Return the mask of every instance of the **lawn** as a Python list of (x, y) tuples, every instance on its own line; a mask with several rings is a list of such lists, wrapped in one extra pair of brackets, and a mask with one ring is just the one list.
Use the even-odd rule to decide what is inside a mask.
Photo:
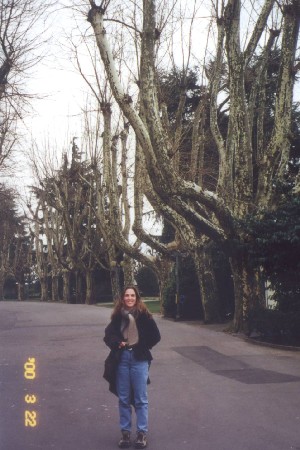
[[(146, 303), (147, 307), (151, 313), (160, 313), (161, 311), (160, 303), (159, 298), (153, 297), (146, 297), (142, 300)], [(101, 306), (111, 308), (113, 307), (113, 303), (111, 302), (109, 303), (98, 303), (97, 306)]]
[(161, 307), (159, 299), (153, 300), (146, 300), (145, 298), (145, 302), (147, 306), (147, 307), (151, 313), (160, 313), (161, 311)]

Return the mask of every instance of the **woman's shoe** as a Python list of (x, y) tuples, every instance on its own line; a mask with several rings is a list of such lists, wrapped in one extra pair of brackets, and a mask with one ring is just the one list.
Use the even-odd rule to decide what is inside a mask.
[(125, 430), (123, 431), (122, 432), (122, 436), (118, 444), (119, 448), (129, 448), (131, 446), (130, 433), (130, 432)]
[(135, 441), (134, 445), (136, 449), (142, 449), (146, 447), (147, 445), (147, 437), (146, 433), (142, 431), (138, 431), (137, 433), (137, 437)]

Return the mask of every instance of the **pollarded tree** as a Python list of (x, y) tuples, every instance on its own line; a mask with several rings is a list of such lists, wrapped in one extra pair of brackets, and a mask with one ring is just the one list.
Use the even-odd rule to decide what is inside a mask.
[[(190, 70), (180, 70), (175, 68), (169, 73), (162, 73), (159, 77), (159, 108), (166, 111), (164, 122), (170, 136), (174, 136), (172, 144), (173, 160), (176, 161), (177, 170), (180, 176), (186, 180), (193, 181), (203, 188), (215, 192), (218, 172), (218, 155), (216, 146), (209, 127), (209, 119), (210, 97), (205, 85), (200, 86), (198, 78), (199, 74), (196, 69)], [(205, 323), (221, 321), (219, 295), (213, 260), (213, 247), (210, 240), (203, 237), (201, 247), (196, 251), (190, 251), (194, 264), (197, 268), (197, 276), (201, 294), (201, 301), (203, 309)], [(226, 112), (219, 111), (222, 134), (226, 134), (227, 120)], [(209, 64), (206, 69), (207, 74), (212, 69)]]
[[(218, 243), (225, 249), (230, 258), (235, 291), (235, 307), (234, 330), (246, 329), (250, 308), (264, 300), (258, 273), (248, 265), (247, 259), (236, 243), (245, 241), (245, 230), (236, 224), (254, 209), (265, 207), (271, 208), (275, 200), (274, 183), (283, 178), (289, 161), (292, 100), (297, 67), (295, 63), (300, 21), (299, 1), (293, 0), (278, 2), (267, 0), (260, 6), (257, 1), (253, 6), (252, 29), (243, 36), (242, 15), (248, 14), (240, 0), (231, 0), (215, 3), (214, 14), (217, 39), (213, 69), (208, 81), (208, 91), (210, 95), (210, 106), (209, 119), (211, 131), (218, 151), (219, 167), (216, 193), (209, 191), (200, 183), (181, 177), (173, 157), (172, 147), (175, 141), (170, 138), (164, 122), (164, 115), (158, 102), (157, 85), (157, 46), (164, 30), (159, 28), (155, 0), (143, 0), (142, 25), (138, 50), (140, 54), (138, 72), (139, 102), (137, 110), (131, 97), (123, 90), (110, 48), (108, 34), (103, 21), (117, 5), (117, 1), (103, 1), (98, 5), (91, 0), (88, 19), (92, 26), (106, 73), (115, 99), (134, 131), (149, 178), (147, 194), (157, 207), (175, 226), (190, 252), (199, 253), (204, 235)], [(267, 132), (264, 128), (264, 114), (266, 102), (266, 83), (268, 58), (276, 40), (280, 50), (280, 59), (273, 128)], [(227, 94), (228, 128), (225, 137), (221, 132), (219, 110), (222, 101), (220, 96), (222, 92)], [(259, 55), (260, 61), (256, 68), (250, 96), (246, 96), (245, 75), (250, 62)], [(253, 175), (254, 152), (258, 146), (261, 152), (257, 161), (257, 183), (254, 188)], [(255, 148), (251, 131), (255, 121), (258, 132), (259, 145)], [(221, 82), (224, 63), (228, 71), (228, 82), (224, 88)], [(194, 128), (196, 135), (199, 123), (195, 115)], [(272, 17), (278, 17), (277, 22), (271, 23)], [(243, 49), (240, 42), (246, 42)]]
[[(143, 174), (144, 164), (138, 148), (134, 158), (134, 152), (128, 143), (130, 136), (129, 124), (121, 118), (119, 112), (115, 113), (111, 100), (112, 96), (107, 85), (107, 80), (102, 80), (97, 71), (97, 66), (93, 58), (91, 58), (92, 73), (97, 76), (91, 77), (87, 68), (81, 64), (77, 47), (74, 43), (76, 64), (80, 73), (91, 90), (94, 101), (90, 104), (85, 113), (85, 130), (83, 138), (83, 147), (90, 156), (94, 179), (85, 181), (92, 191), (95, 191), (97, 202), (95, 213), (99, 230), (107, 250), (107, 261), (110, 272), (114, 297), (120, 297), (120, 286), (119, 273), (123, 272), (125, 284), (133, 284), (133, 259), (152, 268), (158, 277), (160, 286), (162, 286), (172, 263), (170, 259), (170, 249), (144, 231), (144, 191), (145, 187)], [(146, 255), (142, 248), (145, 249), (145, 244), (154, 250), (155, 255)], [(88, 47), (88, 40), (84, 34), (82, 41)], [(133, 200), (129, 200), (132, 195), (134, 191)], [(129, 213), (134, 210), (134, 214)]]
[[(158, 242), (149, 234), (144, 232), (143, 223), (143, 196), (144, 192), (143, 163), (138, 149), (135, 156), (134, 171), (140, 175), (135, 177), (133, 187), (129, 180), (130, 166), (129, 161), (129, 149), (127, 145), (128, 131), (128, 124), (125, 123), (124, 128), (117, 134), (113, 134), (112, 119), (112, 109), (109, 102), (101, 102), (100, 106), (103, 117), (102, 150), (101, 155), (96, 153), (93, 165), (95, 188), (97, 202), (97, 207), (95, 211), (97, 218), (97, 226), (107, 249), (107, 260), (111, 272), (112, 290), (115, 298), (120, 296), (120, 285), (117, 274), (117, 268), (122, 260), (117, 260), (117, 255), (121, 250), (123, 259), (122, 264), (125, 284), (131, 284), (133, 280), (133, 268), (132, 261), (136, 260), (150, 268), (155, 272), (161, 284), (165, 278), (164, 266), (168, 264), (159, 256), (170, 252), (166, 245)], [(133, 224), (130, 212), (130, 189), (133, 189), (134, 219)], [(159, 253), (155, 255), (146, 255), (142, 248), (145, 244)], [(117, 170), (119, 164), (122, 170)]]
[(33, 189), (39, 203), (38, 208), (40, 215), (35, 214), (35, 219), (42, 228), (47, 249), (47, 265), (48, 269), (47, 276), (52, 279), (52, 297), (54, 301), (58, 301), (58, 279), (62, 276), (64, 283), (64, 299), (67, 303), (70, 298), (70, 275), (73, 274), (75, 281), (75, 288), (76, 304), (83, 301), (82, 277), (85, 279), (85, 301), (88, 305), (92, 302), (93, 282), (93, 272), (95, 268), (101, 261), (103, 250), (101, 246), (101, 238), (96, 225), (95, 212), (95, 191), (92, 180), (93, 174), (89, 165), (86, 161), (81, 161), (81, 155), (74, 139), (73, 138), (72, 155), (70, 165), (66, 154), (61, 166), (57, 170), (48, 166), (43, 176), (39, 181), (39, 186)]
[(31, 220), (31, 234), (33, 241), (33, 250), (32, 252), (33, 256), (32, 267), (39, 281), (40, 285), (40, 291), (41, 301), (44, 302), (48, 301), (48, 285), (49, 269), (50, 263), (48, 257), (48, 248), (47, 243), (45, 240), (45, 235), (43, 215), (42, 213), (43, 209), (43, 201), (39, 199), (34, 209), (28, 203), (28, 207), (31, 213), (30, 222)]

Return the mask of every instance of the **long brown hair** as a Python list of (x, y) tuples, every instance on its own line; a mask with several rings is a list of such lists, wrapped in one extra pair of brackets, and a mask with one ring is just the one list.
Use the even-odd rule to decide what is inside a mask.
[(112, 318), (120, 314), (121, 310), (124, 306), (124, 297), (127, 290), (130, 289), (134, 290), (134, 291), (136, 295), (136, 303), (135, 307), (138, 313), (145, 313), (150, 317), (152, 316), (150, 312), (145, 304), (142, 300), (139, 292), (136, 286), (132, 285), (127, 285), (123, 290), (121, 296), (117, 301), (114, 307), (114, 309), (111, 316)]

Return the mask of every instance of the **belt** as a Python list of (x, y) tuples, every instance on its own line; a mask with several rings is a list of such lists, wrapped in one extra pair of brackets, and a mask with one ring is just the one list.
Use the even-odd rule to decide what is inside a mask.
[(134, 345), (131, 346), (127, 345), (123, 348), (126, 350), (132, 351), (134, 347)]

